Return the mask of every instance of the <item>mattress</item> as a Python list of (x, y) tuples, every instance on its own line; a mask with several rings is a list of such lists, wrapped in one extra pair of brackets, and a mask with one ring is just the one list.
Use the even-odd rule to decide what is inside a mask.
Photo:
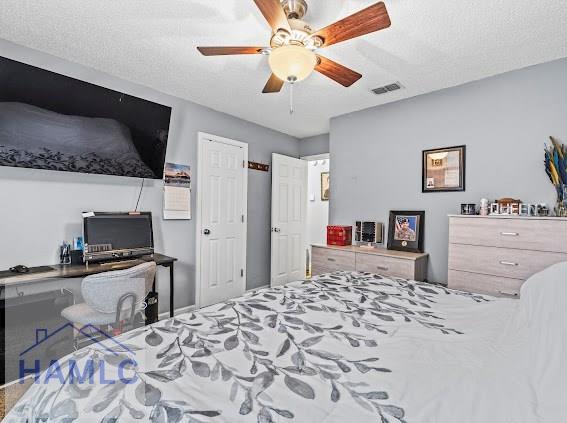
[[(565, 300), (565, 265), (524, 284), (522, 300), (502, 299), (450, 290), (445, 287), (365, 273), (337, 272), (276, 288), (262, 289), (236, 299), (178, 316), (78, 351), (61, 362), (60, 373), (46, 371), (7, 415), (6, 422), (44, 421), (119, 422), (140, 421), (165, 422), (387, 422), (446, 423), (461, 422), (552, 422), (567, 421), (563, 407), (567, 385), (562, 357), (567, 350), (559, 334), (565, 335)], [(88, 361), (95, 363), (91, 371), (94, 382), (79, 383), (69, 368)], [(104, 367), (104, 380), (98, 377)]]

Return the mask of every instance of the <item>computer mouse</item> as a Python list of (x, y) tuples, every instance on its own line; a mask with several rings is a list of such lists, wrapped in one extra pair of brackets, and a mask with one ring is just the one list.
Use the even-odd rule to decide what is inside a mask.
[(9, 270), (14, 273), (28, 273), (30, 269), (26, 266), (22, 265), (17, 265), (15, 266), (10, 268)]

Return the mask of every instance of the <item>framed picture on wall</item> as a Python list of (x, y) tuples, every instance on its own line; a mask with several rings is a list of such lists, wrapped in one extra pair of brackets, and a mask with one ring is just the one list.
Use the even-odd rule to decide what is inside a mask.
[(329, 195), (330, 185), (329, 172), (322, 172), (321, 175), (321, 201), (329, 201)]
[(465, 191), (465, 183), (466, 145), (459, 146), (426, 150), (422, 151), (422, 192), (438, 192)]
[(391, 250), (395, 250), (413, 252), (423, 252), (424, 224), (425, 211), (390, 211), (389, 221), (388, 240), (387, 248)]

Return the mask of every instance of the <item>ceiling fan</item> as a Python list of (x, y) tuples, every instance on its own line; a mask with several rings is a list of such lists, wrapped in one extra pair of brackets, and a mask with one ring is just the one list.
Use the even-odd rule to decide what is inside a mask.
[(317, 31), (313, 31), (309, 24), (303, 20), (308, 8), (306, 0), (253, 0), (273, 30), (269, 47), (196, 47), (204, 56), (259, 54), (267, 55), (272, 74), (263, 89), (263, 93), (275, 93), (281, 90), (285, 82), (293, 83), (304, 80), (315, 70), (347, 88), (360, 79), (363, 75), (314, 52), (320, 49), (389, 27), (391, 23), (387, 10), (383, 2), (376, 3), (354, 14)]

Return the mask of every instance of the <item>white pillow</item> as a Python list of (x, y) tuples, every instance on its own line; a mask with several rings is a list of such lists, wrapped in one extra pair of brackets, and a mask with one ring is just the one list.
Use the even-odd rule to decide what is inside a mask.
[[(524, 347), (526, 360), (525, 372), (529, 375), (535, 396), (534, 403), (542, 422), (552, 422), (567, 421), (567, 412), (564, 407), (567, 402), (567, 262), (560, 262), (530, 277), (523, 285), (521, 289), (520, 318), (526, 326), (527, 336), (527, 341)], [(556, 418), (562, 416), (560, 420)]]
[(559, 328), (567, 328), (567, 261), (553, 265), (538, 273), (532, 276), (522, 285), (520, 298), (521, 304), (521, 309), (528, 321), (530, 326), (535, 328), (540, 327), (546, 327), (548, 330), (550, 325), (559, 326)]

